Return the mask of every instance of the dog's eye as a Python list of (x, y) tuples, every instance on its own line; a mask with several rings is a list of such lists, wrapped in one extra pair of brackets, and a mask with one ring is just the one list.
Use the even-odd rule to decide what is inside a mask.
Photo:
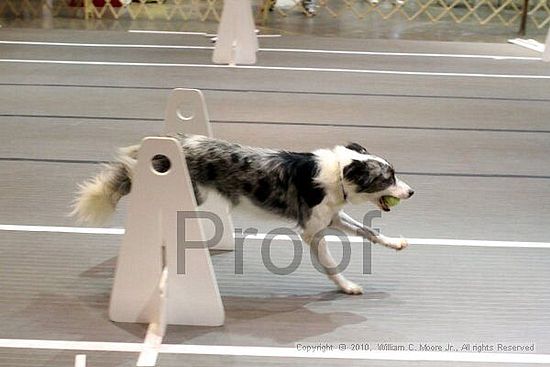
[(387, 188), (388, 187), (393, 186), (396, 184), (396, 180), (395, 176), (392, 175), (388, 177), (380, 177), (379, 183), (381, 187)]

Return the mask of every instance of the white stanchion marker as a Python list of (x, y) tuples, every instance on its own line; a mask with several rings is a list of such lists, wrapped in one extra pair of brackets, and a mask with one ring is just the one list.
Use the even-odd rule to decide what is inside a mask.
[(77, 367), (86, 367), (86, 355), (82, 354), (79, 354), (75, 356), (75, 362), (74, 366)]
[(231, 65), (242, 64), (256, 64), (256, 54), (259, 48), (258, 40), (256, 35), (253, 14), (250, 0), (225, 0), (221, 20), (218, 28), (218, 32), (216, 44), (213, 54), (213, 62), (217, 64), (227, 64)]
[(545, 51), (544, 49), (542, 60), (546, 62), (550, 62), (550, 28), (549, 26), (549, 31), (547, 36), (545, 46)]

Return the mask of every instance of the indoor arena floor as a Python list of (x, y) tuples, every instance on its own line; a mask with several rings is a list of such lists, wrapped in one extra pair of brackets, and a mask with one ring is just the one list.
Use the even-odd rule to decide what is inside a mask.
[[(75, 342), (142, 343), (147, 325), (114, 323), (108, 320), (108, 302), (121, 235), (64, 233), (54, 227), (78, 226), (67, 215), (77, 183), (99, 171), (99, 162), (110, 160), (117, 147), (134, 144), (144, 137), (161, 133), (165, 103), (172, 87), (198, 88), (204, 92), (215, 136), (244, 144), (304, 151), (356, 141), (392, 162), (402, 178), (416, 190), (416, 195), (373, 223), (386, 235), (425, 239), (401, 252), (372, 248), (372, 274), (364, 275), (361, 248), (355, 249), (346, 275), (364, 287), (364, 296), (343, 296), (305, 260), (296, 273), (286, 276), (274, 275), (264, 268), (258, 247), (245, 248), (243, 275), (234, 275), (234, 252), (215, 254), (213, 261), (226, 310), (224, 327), (169, 326), (164, 343), (211, 346), (211, 353), (161, 353), (158, 366), (268, 366), (283, 365), (326, 366), (483, 366), (490, 362), (462, 362), (451, 352), (439, 362), (416, 362), (412, 353), (391, 360), (339, 359), (219, 355), (220, 346), (295, 348), (296, 343), (483, 343), (534, 344), (541, 361), (550, 361), (550, 65), (540, 62), (540, 54), (512, 45), (287, 37), (262, 39), (257, 65), (246, 67), (212, 66), (212, 45), (206, 36), (58, 30), (1, 29), (0, 34), (0, 286), (0, 366), (71, 366), (78, 351), (63, 347)], [(292, 226), (243, 205), (233, 212), (235, 228), (257, 228), (262, 234), (279, 225)], [(138, 353), (125, 350), (101, 352), (91, 348), (85, 352), (89, 366), (135, 366)], [(272, 259), (288, 264), (291, 248), (273, 248)], [(110, 226), (122, 229), (127, 205), (125, 199)], [(371, 207), (349, 207), (349, 212), (360, 220)], [(51, 341), (61, 341), (58, 348), (40, 347)], [(520, 366), (504, 357), (499, 365)]]

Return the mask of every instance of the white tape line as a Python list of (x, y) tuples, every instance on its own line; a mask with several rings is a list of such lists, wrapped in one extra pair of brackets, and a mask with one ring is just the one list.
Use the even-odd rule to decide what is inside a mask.
[(90, 351), (121, 352), (141, 352), (143, 348), (143, 344), (139, 343), (103, 342), (76, 341), (58, 340), (19, 339), (0, 339), (0, 348), (38, 349), (59, 350)]
[[(550, 249), (550, 243), (544, 242), (529, 242), (507, 241), (482, 240), (452, 239), (436, 239), (414, 238), (406, 238), (410, 245), (446, 246), (473, 247), (497, 247), (520, 248), (545, 248)], [(260, 242), (267, 238), (268, 234), (260, 233), (256, 235), (250, 235), (246, 237), (246, 240), (250, 240)], [(356, 244), (363, 243), (364, 239), (362, 237), (352, 236), (347, 236), (348, 242)], [(337, 236), (326, 236), (326, 240), (330, 242), (341, 242)], [(278, 238), (284, 240), (280, 237), (276, 237)], [(283, 239), (286, 241), (289, 239)]]
[(0, 44), (25, 45), (48, 46), (78, 47), (92, 47), (115, 48), (141, 48), (164, 49), (174, 49), (207, 50), (211, 50), (214, 48), (210, 46), (191, 46), (169, 45), (158, 45), (136, 44), (116, 44), (94, 43), (77, 43), (55, 42), (46, 42), (24, 41), (0, 41)]
[(283, 71), (318, 72), (331, 72), (348, 73), (371, 74), (396, 75), (421, 76), (460, 77), (485, 78), (516, 79), (550, 79), (550, 75), (505, 74), (460, 73), (436, 72), (404, 71), (357, 69), (324, 68), (304, 67), (265, 66), (247, 65), (229, 65), (205, 64), (156, 63), (120, 62), (90, 61), (62, 60), (18, 59), (0, 59), (0, 62), (9, 63), (48, 64), (73, 65), (105, 66), (144, 67), (179, 67), (200, 68), (237, 69), (260, 70)]
[[(550, 355), (546, 354), (487, 353), (432, 352), (382, 351), (331, 351), (323, 352), (319, 351), (311, 352), (300, 351), (296, 348), (280, 347), (221, 346), (217, 345), (196, 345), (162, 344), (159, 353), (174, 354), (223, 355), (254, 357), (329, 359), (376, 360), (411, 361), (468, 362), (539, 364), (550, 363)], [(124, 352), (141, 352), (144, 344), (134, 343), (98, 342), (74, 341), (46, 340), (12, 339), (0, 339), (0, 348), (41, 349), (68, 350), (103, 351)]]
[(413, 238), (408, 240), (411, 245), (431, 245), (454, 246), (462, 246), (485, 247), (498, 247), (521, 248), (550, 248), (550, 243), (542, 242), (529, 242), (507, 241), (478, 240), (443, 239), (435, 239)]
[(72, 227), (50, 226), (40, 226), (18, 225), (0, 225), (0, 230), (7, 231), (39, 232), (67, 233), (94, 234), (114, 234), (119, 235), (124, 234), (124, 229), (120, 228), (102, 228), (80, 227)]
[(144, 30), (128, 30), (129, 33), (134, 33), (155, 34), (166, 34), (187, 35), (197, 35), (204, 36), (208, 34), (204, 32), (196, 32), (176, 31), (164, 31)]
[(525, 57), (517, 56), (495, 55), (463, 54), (452, 54), (430, 53), (391, 52), (373, 51), (358, 51), (336, 50), (304, 49), (260, 48), (259, 51), (270, 52), (279, 52), (302, 53), (325, 54), (350, 55), (379, 56), (390, 56), (413, 57), (447, 58), (483, 59), (498, 60), (513, 60), (536, 61), (540, 61), (541, 57)]
[[(317, 54), (326, 54), (345, 55), (368, 56), (412, 57), (447, 58), (481, 59), (502, 60), (540, 61), (541, 57), (525, 57), (519, 56), (497, 55), (461, 54), (425, 53), (370, 51), (336, 50), (310, 49), (286, 48), (260, 48), (260, 52), (302, 53)], [(168, 49), (213, 50), (212, 46), (161, 45), (141, 44), (119, 44), (97, 43), (52, 42), (33, 41), (0, 41), (0, 44), (19, 45), (53, 46), (74, 47), (93, 47), (116, 48), (145, 48)], [(186, 32), (168, 32), (178, 34), (192, 34), (203, 35), (209, 37), (218, 37), (214, 34)], [(258, 35), (258, 37), (270, 38), (279, 37), (281, 35)], [(141, 31), (140, 33), (153, 33), (151, 32)], [(509, 42), (514, 43), (511, 39)]]
[[(411, 245), (446, 246), (495, 247), (526, 248), (550, 248), (550, 242), (533, 242), (511, 241), (478, 240), (460, 239), (438, 239), (416, 238), (406, 238)], [(120, 235), (124, 234), (124, 228), (100, 228), (78, 227), (42, 226), (18, 225), (0, 225), (0, 231), (35, 232), (67, 233), (82, 234), (93, 234)], [(258, 233), (257, 235), (246, 235), (246, 241), (256, 242), (260, 242), (268, 238), (273, 238), (273, 236), (265, 233)], [(352, 243), (363, 243), (363, 238), (355, 236), (350, 236), (346, 238)], [(338, 238), (334, 236), (327, 236), (328, 241), (339, 242)], [(274, 237), (283, 241), (288, 242), (288, 238), (282, 240), (281, 236)]]

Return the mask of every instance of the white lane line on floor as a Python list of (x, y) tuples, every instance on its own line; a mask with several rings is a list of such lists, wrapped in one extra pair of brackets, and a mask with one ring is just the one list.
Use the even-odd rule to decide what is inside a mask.
[[(144, 30), (128, 30), (128, 33), (134, 33), (157, 34), (164, 34), (187, 35), (197, 35), (204, 36), (212, 38), (213, 37), (217, 37), (216, 33), (195, 32), (177, 31), (166, 31)], [(280, 37), (283, 35), (277, 34), (257, 34), (260, 32), (256, 29), (257, 38), (258, 37)]]
[(204, 32), (198, 32), (178, 31), (165, 31), (145, 30), (128, 30), (128, 33), (134, 33), (155, 34), (166, 34), (187, 35), (196, 35), (205, 36), (208, 34)]
[[(408, 238), (409, 244), (414, 245), (444, 246), (499, 247), (522, 248), (550, 248), (550, 242), (532, 242), (510, 241), (480, 240), (456, 239), (438, 239), (416, 238)], [(44, 226), (22, 225), (12, 225), (0, 224), (0, 231), (31, 232), (65, 233), (82, 234), (122, 235), (126, 231), (122, 228), (104, 228), (82, 227)], [(260, 242), (268, 238), (274, 238), (270, 233), (259, 233), (255, 235), (247, 235), (245, 240)], [(348, 236), (350, 243), (362, 243), (364, 238), (354, 236)], [(327, 240), (337, 242), (338, 238), (334, 236), (327, 236)], [(284, 240), (280, 237), (274, 237), (279, 239)]]
[(0, 230), (5, 231), (32, 232), (43, 232), (64, 233), (87, 234), (97, 234), (120, 235), (125, 233), (124, 229), (120, 228), (103, 228), (81, 227), (46, 226), (24, 225), (0, 225)]
[(21, 339), (0, 339), (0, 348), (40, 349), (63, 350), (90, 351), (101, 351), (124, 352), (141, 352), (143, 348), (143, 343), (104, 342), (100, 342), (59, 340)]
[[(357, 56), (388, 56), (411, 57), (450, 58), (480, 59), (503, 60), (541, 61), (541, 57), (525, 57), (519, 56), (497, 55), (461, 54), (427, 53), (394, 52), (372, 51), (334, 50), (312, 49), (284, 48), (259, 48), (260, 52), (302, 53), (317, 54), (355, 55)], [(0, 44), (13, 45), (53, 46), (78, 47), (93, 47), (116, 48), (135, 48), (158, 49), (174, 49), (207, 50), (213, 50), (214, 46), (197, 46), (175, 45), (128, 44), (89, 43), (59, 42), (27, 41), (0, 41)], [(268, 35), (274, 37), (278, 35)]]
[(536, 61), (540, 61), (541, 57), (529, 57), (498, 55), (461, 54), (422, 53), (398, 52), (364, 51), (331, 50), (306, 49), (264, 48), (260, 48), (260, 51), (269, 52), (285, 52), (323, 54), (335, 54), (340, 55), (344, 54), (351, 55), (382, 56), (394, 56), (417, 57), (446, 58), (484, 59), (499, 60), (513, 60)]
[(348, 73), (371, 74), (396, 75), (419, 76), (463, 77), (482, 78), (517, 79), (546, 80), (550, 79), (550, 75), (503, 74), (463, 73), (433, 72), (409, 71), (380, 70), (358, 69), (323, 68), (305, 67), (266, 66), (244, 65), (236, 65), (232, 66), (228, 65), (204, 64), (162, 63), (117, 62), (93, 61), (59, 60), (19, 59), (0, 59), (0, 62), (8, 63), (47, 64), (101, 66), (134, 67), (182, 67), (197, 68), (258, 70), (283, 71), (318, 72), (329, 72)]
[[(419, 361), (498, 363), (520, 363), (537, 364), (550, 363), (550, 354), (495, 353), (430, 352), (404, 351), (341, 351), (337, 350), (323, 352), (319, 351), (309, 352), (300, 351), (296, 348), (282, 347), (223, 346), (212, 345), (161, 344), (159, 353), (175, 354), (222, 355), (253, 357), (294, 358), (323, 359), (370, 360)], [(139, 343), (98, 342), (51, 340), (17, 339), (0, 339), (0, 348), (39, 349), (62, 350), (95, 351), (128, 352), (141, 352), (144, 345)]]
[(159, 45), (137, 44), (117, 44), (95, 43), (77, 43), (55, 42), (46, 42), (24, 41), (0, 41), (0, 44), (21, 45), (46, 46), (53, 46), (76, 47), (92, 47), (115, 48), (135, 48), (158, 49), (184, 49), (197, 50), (195, 49), (204, 50), (212, 50), (215, 48), (211, 46), (193, 46), (171, 45)]

